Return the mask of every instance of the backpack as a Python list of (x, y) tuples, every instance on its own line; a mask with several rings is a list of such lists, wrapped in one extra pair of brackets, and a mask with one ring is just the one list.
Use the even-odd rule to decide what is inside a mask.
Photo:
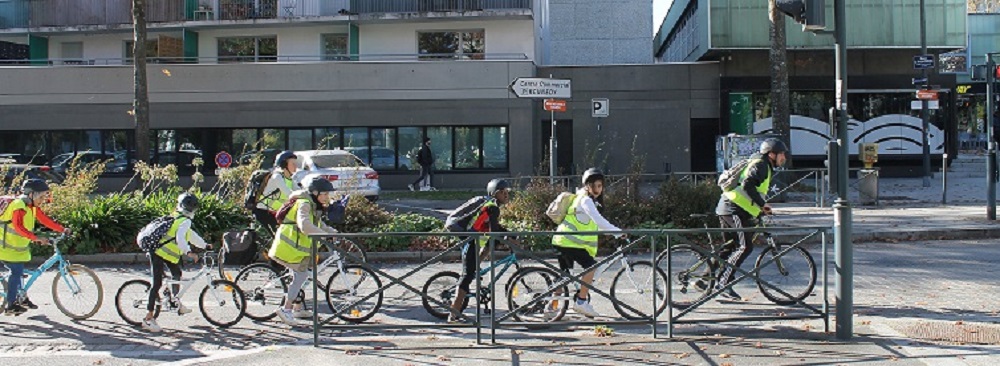
[[(295, 204), (299, 197), (290, 197), (287, 201), (282, 204), (278, 211), (274, 213), (276, 219), (279, 224), (284, 223), (288, 213)], [(291, 220), (294, 221), (294, 218)]]
[(724, 192), (729, 191), (735, 188), (740, 184), (739, 179), (742, 172), (750, 163), (751, 159), (744, 159), (722, 173), (718, 179), (718, 185)]
[(255, 170), (252, 174), (244, 192), (244, 207), (249, 210), (255, 209), (257, 205), (264, 197), (264, 191), (271, 176), (272, 172), (268, 170)]
[(564, 220), (573, 201), (576, 197), (575, 193), (567, 192), (561, 192), (548, 206), (545, 213), (556, 225), (561, 224)]
[(169, 216), (164, 216), (155, 219), (144, 227), (141, 230), (137, 236), (137, 243), (142, 251), (149, 253), (153, 252), (172, 240), (173, 238), (162, 240), (173, 224), (175, 220), (181, 219), (179, 217)]
[(7, 209), (12, 202), (18, 198), (14, 196), (0, 196), (0, 215), (1, 215), (6, 212)]
[(468, 230), (466, 226), (471, 218), (480, 212), (481, 208), (488, 202), (488, 198), (485, 196), (477, 196), (464, 203), (453, 211), (447, 218), (445, 222), (445, 229), (452, 232), (464, 232)]
[(251, 230), (241, 231), (225, 232), (222, 239), (225, 253), (223, 260), (223, 264), (232, 265), (248, 265), (252, 263), (256, 254), (256, 232)]
[(344, 195), (343, 199), (332, 201), (327, 208), (325, 214), (325, 221), (331, 225), (336, 225), (343, 224), (346, 219), (346, 210), (349, 200), (350, 195)]

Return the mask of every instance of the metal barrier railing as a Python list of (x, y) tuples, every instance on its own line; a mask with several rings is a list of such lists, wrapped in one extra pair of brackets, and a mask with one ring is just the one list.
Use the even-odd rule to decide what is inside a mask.
[[(356, 271), (365, 273), (360, 281), (337, 294), (348, 295), (328, 318), (319, 319), (319, 284), (316, 271), (312, 272), (313, 342), (318, 345), (321, 326), (342, 329), (476, 328), (477, 343), (482, 344), (484, 330), (489, 329), (491, 342), (496, 343), (496, 329), (542, 325), (549, 327), (588, 325), (647, 324), (653, 337), (657, 337), (658, 327), (666, 322), (668, 337), (673, 337), (673, 324), (690, 323), (711, 323), (789, 319), (823, 319), (825, 328), (829, 329), (828, 276), (826, 234), (832, 230), (829, 226), (787, 228), (636, 230), (627, 230), (620, 232), (577, 232), (576, 235), (613, 235), (624, 234), (638, 238), (620, 246), (615, 252), (598, 260), (596, 264), (577, 274), (564, 272), (539, 252), (531, 252), (512, 242), (509, 237), (527, 238), (540, 236), (547, 239), (558, 232), (452, 233), (341, 233), (317, 236), (316, 239), (353, 239), (399, 237), (465, 237), (457, 243), (400, 275), (393, 275), (373, 264), (365, 262), (336, 246), (327, 246), (351, 263), (348, 267), (341, 262), (331, 278), (349, 267)], [(471, 324), (426, 323), (422, 324), (331, 324), (334, 320), (352, 312), (360, 305), (374, 298), (380, 303), (387, 289), (399, 287), (419, 296), (420, 300), (454, 313), (449, 304), (404, 281), (432, 265), (441, 262), (445, 255), (483, 237), (509, 245), (512, 255), (538, 265), (531, 267), (515, 264), (515, 270), (504, 289), (509, 293), (511, 284), (522, 273), (541, 271), (556, 279), (546, 280), (547, 286), (543, 291), (533, 292), (529, 300), (499, 316), (496, 305), (498, 283), (497, 266), (491, 264), (487, 274), (477, 263), (475, 283), (469, 305), (475, 300), (476, 318)], [(697, 302), (676, 314), (674, 310), (675, 272), (672, 266), (673, 248), (679, 244), (698, 244), (692, 237), (739, 233), (768, 233), (777, 237), (792, 237), (797, 239), (774, 250), (766, 249), (765, 253), (771, 252), (771, 257), (748, 271), (725, 263), (741, 274), (725, 287), (708, 293)], [(766, 288), (794, 300), (786, 305), (805, 309), (809, 315), (720, 317), (708, 319), (684, 319), (689, 314), (722, 292), (747, 279), (755, 281), (761, 289)], [(793, 251), (804, 252), (803, 245), (819, 236), (821, 241), (822, 304), (812, 305), (806, 301), (807, 297), (796, 299), (784, 289), (762, 278), (760, 272)], [(563, 302), (562, 312), (571, 304), (563, 298), (569, 294), (569, 285), (579, 288), (587, 288), (590, 292), (608, 300), (625, 320), (604, 321), (530, 322), (511, 320), (528, 309), (547, 311), (549, 304), (543, 301)], [(604, 272), (612, 262), (617, 260), (627, 264), (628, 273), (635, 272), (638, 266), (651, 266), (649, 283), (652, 287), (637, 290), (641, 298), (645, 289), (649, 291), (649, 311), (639, 302), (626, 302), (611, 293), (600, 288), (583, 280), (583, 274), (592, 271)], [(485, 325), (480, 294), (485, 289), (489, 294), (489, 326)], [(365, 293), (354, 293), (368, 274), (376, 285)], [(489, 263), (497, 263), (496, 245), (489, 245)], [(818, 277), (814, 275), (808, 291), (814, 292)], [(725, 262), (716, 252), (707, 255), (721, 263)], [(313, 255), (317, 256), (317, 246), (313, 246)], [(666, 319), (660, 320), (665, 311)], [(483, 287), (488, 280), (489, 288)], [(666, 245), (661, 249), (657, 243)]]

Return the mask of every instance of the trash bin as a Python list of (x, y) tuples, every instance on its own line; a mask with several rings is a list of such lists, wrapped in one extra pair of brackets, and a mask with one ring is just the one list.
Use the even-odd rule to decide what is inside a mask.
[(861, 169), (858, 173), (858, 178), (857, 187), (859, 193), (858, 196), (858, 202), (862, 205), (878, 205), (878, 176), (879, 178), (878, 170), (872, 169)]

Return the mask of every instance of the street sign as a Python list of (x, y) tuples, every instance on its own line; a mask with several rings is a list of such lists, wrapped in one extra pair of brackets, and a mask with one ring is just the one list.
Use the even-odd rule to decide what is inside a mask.
[[(915, 100), (911, 101), (911, 110), (921, 110), (922, 108), (922, 100)], [(929, 100), (928, 103), (928, 109), (930, 110), (934, 110), (939, 109), (939, 101), (937, 100)]]
[(567, 99), (571, 98), (571, 80), (565, 79), (529, 78), (519, 78), (513, 80), (508, 88), (519, 98), (556, 98)]
[(918, 70), (923, 69), (933, 69), (935, 65), (934, 55), (917, 55), (913, 57), (913, 68)]
[(937, 100), (938, 98), (938, 94), (936, 91), (930, 90), (917, 90), (916, 95), (917, 99), (924, 100)]
[(928, 82), (928, 78), (924, 77), (922, 78), (912, 78), (912, 85), (922, 85), (927, 83)]
[(544, 102), (544, 110), (548, 111), (552, 111), (565, 112), (567, 109), (566, 100), (549, 99), (545, 99)]
[(231, 166), (233, 160), (231, 155), (225, 151), (221, 151), (215, 156), (215, 160), (217, 167), (222, 168), (227, 168)]
[(605, 98), (592, 98), (592, 116), (595, 118), (608, 117), (610, 112), (610, 108), (609, 99)]

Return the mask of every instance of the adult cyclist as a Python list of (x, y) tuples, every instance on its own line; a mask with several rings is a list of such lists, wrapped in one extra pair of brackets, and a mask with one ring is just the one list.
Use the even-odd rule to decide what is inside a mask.
[[(774, 168), (784, 166), (789, 151), (785, 143), (775, 138), (768, 138), (761, 143), (758, 153), (751, 155), (749, 164), (739, 173), (739, 183), (734, 189), (722, 192), (716, 211), (723, 228), (741, 229), (754, 226), (756, 220), (761, 214), (771, 214), (771, 208), (763, 198), (769, 190)], [(716, 290), (722, 289), (730, 283), (734, 276), (734, 268), (739, 267), (750, 255), (752, 250), (751, 235), (737, 231), (735, 245), (726, 245), (720, 253), (720, 257), (730, 264), (723, 268), (716, 286)], [(719, 294), (724, 300), (741, 301), (742, 297), (731, 288)], [(725, 233), (722, 242), (726, 242)]]

